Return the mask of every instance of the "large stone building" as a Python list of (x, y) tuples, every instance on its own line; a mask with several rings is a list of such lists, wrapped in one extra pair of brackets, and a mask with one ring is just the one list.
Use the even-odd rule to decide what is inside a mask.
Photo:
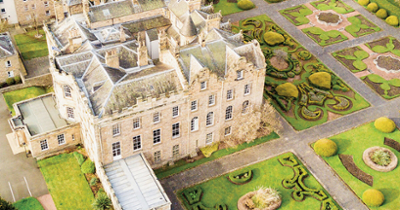
[(8, 22), (8, 24), (14, 24), (18, 23), (18, 18), (14, 2), (14, 0), (1, 0), (0, 3), (0, 19), (4, 21), (5, 20), (9, 21)]
[(0, 83), (5, 83), (8, 78), (12, 78), (16, 76), (24, 77), (27, 74), (25, 68), (13, 43), (10, 35), (7, 31), (6, 33), (1, 33), (0, 36)]
[(41, 25), (43, 22), (55, 17), (54, 2), (54, 0), (13, 0), (14, 2), (18, 18), (18, 23), (21, 25), (32, 25), (36, 19), (38, 25)]

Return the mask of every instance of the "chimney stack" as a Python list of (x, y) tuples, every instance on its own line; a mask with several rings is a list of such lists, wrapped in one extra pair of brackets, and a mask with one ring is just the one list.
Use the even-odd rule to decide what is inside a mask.
[(110, 49), (112, 50), (108, 50), (105, 55), (106, 65), (110, 66), (108, 67), (119, 68), (119, 58), (118, 56), (117, 49)]
[(69, 33), (68, 40), (71, 53), (72, 52), (73, 52), (77, 49), (82, 45), (82, 39), (80, 34), (78, 30), (79, 29), (72, 29), (67, 33)]
[(120, 27), (120, 42), (123, 43), (126, 41), (125, 31), (124, 30), (122, 24)]
[(145, 66), (149, 64), (148, 62), (149, 56), (148, 57), (148, 52), (145, 40), (145, 31), (142, 31), (138, 33), (138, 40), (139, 46), (137, 50), (138, 52), (138, 65), (141, 66)]

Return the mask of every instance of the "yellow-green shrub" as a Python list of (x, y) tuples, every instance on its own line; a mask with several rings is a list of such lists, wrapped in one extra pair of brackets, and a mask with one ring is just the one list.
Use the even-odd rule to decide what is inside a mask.
[(252, 1), (248, 0), (240, 0), (237, 4), (238, 7), (243, 10), (249, 10), (255, 7), (254, 3)]
[(397, 26), (399, 25), (399, 21), (397, 16), (391, 15), (388, 17), (387, 17), (385, 21), (387, 21), (385, 22), (392, 26)]
[(358, 0), (358, 3), (363, 6), (364, 6), (368, 5), (370, 1), (368, 0)]
[(219, 143), (214, 143), (214, 144), (206, 146), (202, 148), (200, 148), (201, 151), (205, 157), (210, 157), (212, 154), (213, 153), (217, 151), (218, 149)]
[(274, 45), (279, 44), (285, 41), (285, 40), (284, 36), (278, 33), (270, 31), (269, 31), (265, 33), (263, 37), (264, 37), (264, 41), (269, 45), (273, 46)]
[(379, 6), (375, 3), (374, 2), (369, 4), (368, 3), (367, 10), (369, 10), (371, 12), (375, 13), (379, 8)]
[(331, 89), (331, 76), (329, 73), (325, 72), (318, 72), (313, 74), (308, 78), (310, 82), (310, 83), (318, 87), (326, 89)]
[(385, 199), (383, 194), (379, 190), (373, 189), (368, 189), (363, 193), (362, 198), (363, 202), (368, 206), (373, 207), (377, 207), (382, 205)]
[(283, 96), (292, 97), (297, 98), (299, 93), (297, 87), (291, 83), (286, 83), (279, 85), (276, 88), (276, 92), (277, 90), (278, 95)]
[(317, 154), (323, 157), (329, 157), (335, 155), (337, 151), (337, 144), (331, 140), (327, 139), (319, 139), (314, 145), (314, 149)]
[(381, 131), (385, 133), (389, 133), (393, 132), (396, 128), (394, 121), (386, 117), (381, 117), (377, 119), (376, 119), (374, 123), (375, 128), (376, 128)]
[(384, 9), (380, 9), (376, 12), (376, 16), (382, 19), (385, 19), (387, 16), (387, 11)]

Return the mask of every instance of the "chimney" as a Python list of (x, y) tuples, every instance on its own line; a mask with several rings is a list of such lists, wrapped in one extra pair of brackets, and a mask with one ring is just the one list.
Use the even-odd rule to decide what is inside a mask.
[(110, 66), (108, 67), (119, 68), (119, 59), (117, 51), (117, 49), (112, 49), (108, 51), (107, 51), (105, 55), (106, 65)]
[(80, 34), (78, 30), (79, 29), (72, 29), (67, 33), (69, 33), (68, 40), (71, 53), (72, 52), (73, 52), (77, 49), (82, 45), (82, 39)]
[(137, 50), (138, 52), (138, 64), (139, 66), (143, 66), (148, 65), (148, 59), (149, 59), (147, 47), (145, 41), (145, 31), (142, 31), (138, 33), (138, 38), (139, 46)]
[(124, 43), (126, 40), (125, 32), (122, 25), (120, 27), (120, 39), (121, 43)]

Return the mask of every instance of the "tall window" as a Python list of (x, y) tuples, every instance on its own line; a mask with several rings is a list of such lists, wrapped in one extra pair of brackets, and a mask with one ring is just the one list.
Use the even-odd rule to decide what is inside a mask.
[(213, 142), (213, 133), (208, 133), (206, 136), (206, 144), (209, 144)]
[[(25, 11), (28, 11), (29, 9), (28, 5), (25, 5), (24, 8)], [(29, 18), (30, 20), (30, 16), (29, 14)], [(28, 18), (27, 17), (27, 19), (28, 19)]]
[(50, 16), (50, 10), (46, 10), (45, 13), (46, 16)]
[(213, 124), (213, 112), (209, 112), (207, 115), (206, 120), (206, 126), (214, 125)]
[(172, 154), (174, 159), (180, 158), (179, 157), (179, 145), (174, 145), (172, 149)]
[(160, 114), (161, 113), (157, 112), (153, 114), (153, 122), (156, 123), (160, 122)]
[(156, 144), (161, 142), (161, 129), (156, 129), (158, 130), (153, 130), (153, 144)]
[(71, 137), (74, 142), (75, 140), (75, 135), (73, 134), (72, 133)]
[(209, 104), (208, 102), (209, 106), (211, 106), (215, 104), (215, 95), (210, 95), (209, 98)]
[(68, 85), (64, 85), (63, 87), (64, 91), (64, 96), (67, 97), (71, 97), (71, 90), (69, 86)]
[(233, 107), (232, 106), (228, 106), (226, 109), (226, 114), (225, 119), (228, 120), (232, 119), (232, 113)]
[(233, 99), (233, 90), (231, 89), (227, 91), (227, 100), (229, 100)]
[(11, 61), (7, 60), (5, 64), (7, 68), (8, 67), (11, 67)]
[(204, 81), (202, 82), (201, 83), (201, 90), (205, 90), (207, 87), (207, 83), (208, 82)]
[(133, 149), (134, 151), (139, 150), (142, 148), (141, 141), (141, 137), (139, 134), (138, 136), (134, 136), (133, 139)]
[(198, 128), (198, 117), (194, 117), (193, 119), (192, 117), (191, 124), (191, 131), (195, 131), (198, 130), (199, 126)]
[(191, 111), (193, 111), (197, 110), (197, 101), (192, 101), (191, 104)]
[(2, 14), (6, 14), (6, 9), (4, 8), (2, 8), (1, 11)]
[(140, 118), (138, 117), (139, 118), (135, 118), (133, 121), (133, 128), (136, 129), (140, 128)]
[(49, 149), (48, 145), (47, 140), (42, 140), (41, 142), (40, 140), (41, 151), (44, 151)]
[(244, 88), (244, 95), (246, 95), (250, 94), (250, 84), (246, 84)]
[(159, 163), (161, 160), (161, 151), (157, 151), (155, 152), (154, 153), (154, 161), (155, 163)]
[(243, 79), (243, 70), (239, 70), (241, 71), (237, 71), (237, 78), (238, 80)]
[(121, 151), (120, 142), (117, 142), (112, 144), (112, 149), (113, 157), (116, 158), (120, 157), (121, 155)]
[(247, 100), (243, 102), (242, 108), (242, 112), (243, 114), (247, 112), (247, 108), (248, 108), (250, 103), (249, 102), (248, 100)]
[(68, 107), (66, 108), (67, 112), (67, 117), (71, 119), (74, 119), (74, 112), (73, 108)]
[(8, 71), (7, 73), (9, 78), (14, 77), (14, 72), (12, 71)]
[(176, 123), (172, 125), (172, 135), (173, 139), (175, 137), (179, 137), (180, 133), (180, 124), (178, 123)]
[(120, 128), (119, 124), (116, 124), (112, 126), (112, 132), (113, 136), (116, 136), (120, 134)]
[(58, 144), (61, 145), (65, 144), (66, 142), (65, 143), (65, 138), (64, 134), (59, 134), (61, 135), (57, 135)]
[(172, 108), (172, 115), (173, 117), (177, 117), (179, 114), (179, 108), (180, 107), (176, 106)]
[(227, 136), (231, 134), (231, 126), (227, 127), (225, 129), (225, 136)]

